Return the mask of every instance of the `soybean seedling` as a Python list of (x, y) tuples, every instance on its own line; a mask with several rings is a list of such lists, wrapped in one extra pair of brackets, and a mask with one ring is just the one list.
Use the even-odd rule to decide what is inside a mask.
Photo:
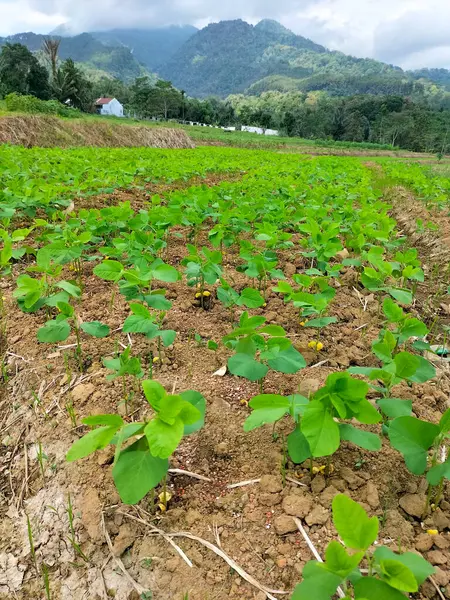
[(217, 296), (220, 301), (230, 312), (230, 320), (234, 323), (234, 311), (236, 306), (244, 306), (248, 308), (258, 308), (264, 305), (265, 301), (258, 290), (254, 288), (245, 288), (240, 293), (233, 289), (232, 287), (225, 279), (221, 278), (221, 286), (217, 290)]
[[(320, 599), (331, 600), (339, 590), (339, 596), (349, 600), (388, 598), (392, 600), (404, 600), (406, 594), (417, 592), (427, 577), (434, 573), (434, 568), (421, 556), (411, 552), (396, 553), (387, 547), (378, 545), (373, 553), (370, 549), (378, 537), (379, 522), (376, 516), (369, 518), (363, 507), (342, 493), (333, 498), (332, 508), (334, 525), (343, 545), (334, 540), (330, 542), (325, 551), (325, 562), (311, 561), (306, 564), (303, 570), (303, 581), (296, 587), (291, 600), (310, 600), (317, 597), (317, 591), (321, 590)], [(359, 567), (364, 559), (369, 567), (367, 573)]]
[(222, 254), (218, 251), (212, 251), (205, 247), (200, 250), (189, 243), (187, 247), (189, 254), (181, 263), (186, 267), (186, 274), (188, 286), (197, 288), (201, 307), (204, 308), (205, 304), (204, 298), (207, 291), (205, 288), (205, 284), (212, 285), (222, 276), (222, 270), (221, 266), (222, 260)]
[[(123, 502), (127, 504), (136, 504), (152, 489), (156, 487), (167, 475), (169, 464), (168, 459), (178, 446), (185, 435), (190, 435), (203, 427), (206, 407), (206, 400), (200, 393), (191, 390), (177, 394), (168, 394), (161, 384), (154, 380), (142, 381), (142, 387), (147, 400), (154, 413), (149, 420), (142, 422), (127, 423), (117, 414), (91, 416), (83, 420), (84, 424), (89, 426), (93, 429), (73, 444), (66, 457), (69, 462), (83, 458), (111, 444), (116, 446), (113, 469), (113, 476), (116, 487)], [(136, 438), (134, 442), (123, 447), (131, 438)]]
[(107, 376), (107, 381), (112, 381), (118, 377), (122, 377), (123, 391), (123, 400), (125, 404), (126, 413), (128, 411), (128, 405), (129, 397), (127, 392), (126, 377), (130, 375), (133, 379), (135, 389), (138, 385), (138, 380), (142, 378), (144, 374), (139, 357), (131, 357), (131, 347), (127, 347), (121, 354), (112, 359), (103, 359), (103, 365), (113, 372)]

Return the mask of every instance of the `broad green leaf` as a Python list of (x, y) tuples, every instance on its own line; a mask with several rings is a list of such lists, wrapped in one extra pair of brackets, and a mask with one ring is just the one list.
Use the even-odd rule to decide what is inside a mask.
[(404, 592), (414, 592), (418, 591), (418, 584), (413, 574), (410, 569), (399, 561), (394, 559), (385, 559), (380, 561), (379, 565), (380, 567), (383, 580), (387, 582), (390, 586)]
[(357, 446), (372, 451), (379, 451), (381, 448), (381, 441), (378, 435), (373, 433), (356, 428), (349, 424), (341, 423), (339, 425), (341, 440), (351, 442)]
[(376, 516), (369, 518), (361, 505), (354, 501), (344, 494), (339, 494), (334, 497), (332, 504), (333, 520), (336, 529), (346, 546), (353, 549), (366, 551), (373, 543), (377, 538), (379, 526), (379, 522)]
[(145, 316), (137, 315), (133, 314), (126, 318), (123, 327), (123, 333), (141, 333), (147, 335), (154, 335), (158, 330), (158, 326), (149, 318)]
[(179, 273), (175, 268), (169, 265), (165, 264), (161, 264), (152, 271), (154, 278), (160, 281), (167, 282), (174, 282), (178, 281), (179, 277)]
[(82, 419), (82, 423), (89, 426), (103, 425), (111, 427), (121, 427), (124, 423), (123, 419), (119, 415), (115, 414), (105, 414), (103, 415), (96, 415), (87, 417)]
[(199, 430), (204, 426), (206, 409), (206, 400), (203, 395), (196, 391), (189, 390), (180, 393), (181, 398), (189, 403), (199, 411), (200, 415), (197, 421), (191, 424), (184, 424), (184, 435), (189, 435)]
[(434, 366), (427, 360), (423, 357), (419, 356), (418, 355), (419, 365), (415, 373), (408, 380), (414, 383), (424, 383), (432, 379), (436, 376), (436, 370)]
[(81, 288), (69, 282), (65, 281), (61, 281), (56, 284), (56, 288), (57, 287), (63, 290), (69, 294), (70, 296), (78, 298), (81, 296)]
[(137, 504), (151, 489), (156, 487), (167, 473), (169, 465), (167, 459), (162, 459), (152, 456), (149, 450), (147, 440), (143, 437), (122, 451), (113, 469), (113, 475), (114, 481), (122, 501), (126, 504)]
[(183, 407), (184, 402), (180, 395), (172, 395), (166, 394), (160, 401), (158, 411), (160, 419), (171, 426), (179, 416), (181, 411)]
[(257, 308), (262, 306), (265, 302), (264, 298), (261, 295), (257, 289), (251, 288), (245, 288), (241, 293), (236, 302), (240, 306), (245, 306), (249, 308)]
[(450, 458), (445, 462), (437, 465), (433, 467), (428, 471), (427, 476), (427, 480), (430, 484), (434, 486), (438, 485), (443, 478), (450, 479)]
[(293, 432), (290, 433), (287, 438), (287, 442), (288, 452), (291, 459), (294, 463), (299, 464), (311, 457), (311, 451), (307, 440), (304, 435), (301, 431), (299, 426), (297, 425)]
[(378, 561), (389, 559), (398, 561), (410, 569), (414, 576), (418, 585), (420, 585), (431, 575), (435, 572), (434, 567), (420, 555), (413, 552), (408, 552), (400, 554), (395, 553), (389, 548), (385, 546), (381, 546), (375, 550), (374, 555), (375, 560)]
[(243, 377), (251, 381), (257, 381), (265, 377), (268, 371), (268, 367), (265, 365), (257, 361), (250, 355), (241, 353), (237, 353), (228, 359), (228, 369), (232, 374)]
[(419, 361), (418, 357), (407, 352), (401, 352), (394, 357), (394, 362), (396, 366), (396, 376), (402, 379), (407, 379), (414, 375), (419, 367)]
[(269, 366), (276, 371), (287, 374), (292, 374), (297, 372), (306, 366), (306, 362), (303, 356), (291, 345), (290, 347), (279, 352), (276, 358), (270, 359), (268, 361)]
[(164, 459), (168, 458), (177, 448), (183, 436), (184, 430), (184, 424), (181, 418), (175, 418), (173, 424), (164, 423), (160, 418), (156, 417), (151, 420), (147, 425), (144, 430), (152, 456)]
[(69, 450), (66, 456), (66, 461), (71, 462), (83, 458), (96, 451), (97, 450), (105, 448), (111, 441), (117, 430), (121, 425), (117, 426), (105, 426), (94, 429), (75, 442)]
[(64, 341), (69, 337), (70, 333), (70, 327), (69, 323), (65, 320), (58, 321), (54, 320), (46, 322), (44, 326), (39, 329), (37, 333), (37, 338), (39, 342), (44, 343), (53, 343), (57, 342)]
[(161, 401), (167, 394), (165, 388), (158, 382), (154, 380), (146, 380), (142, 382), (142, 387), (146, 398), (149, 403), (155, 411), (159, 411)]
[(406, 290), (392, 288), (388, 288), (387, 290), (392, 297), (402, 304), (406, 305), (410, 305), (412, 302), (412, 294), (410, 291)]
[(173, 344), (177, 334), (176, 331), (172, 330), (160, 330), (158, 334), (161, 339), (162, 342), (164, 347), (167, 347)]
[(303, 581), (295, 587), (291, 600), (330, 600), (335, 594), (338, 587), (342, 582), (343, 578), (335, 574), (325, 570), (317, 561), (311, 561), (305, 565), (302, 573)]
[(288, 398), (280, 395), (272, 394), (264, 394), (253, 397), (249, 402), (249, 406), (252, 410), (252, 412), (246, 420), (244, 424), (244, 431), (250, 431), (266, 424), (276, 422), (288, 413), (290, 405)]
[(390, 297), (386, 297), (383, 303), (383, 311), (388, 321), (394, 323), (398, 323), (404, 318), (405, 314), (402, 308), (395, 303)]
[(107, 281), (118, 281), (122, 275), (123, 271), (124, 271), (123, 266), (120, 262), (112, 260), (105, 260), (95, 267), (93, 271), (95, 275)]
[[(126, 441), (133, 436), (143, 434), (146, 423), (140, 422), (134, 422), (125, 425), (119, 432), (122, 442), (122, 443)], [(119, 440), (119, 436), (117, 433), (113, 438), (110, 443), (113, 444), (117, 444)]]
[(383, 398), (377, 400), (377, 404), (385, 415), (390, 418), (395, 418), (403, 416), (407, 416), (411, 415), (412, 409), (412, 400), (404, 400), (393, 398)]
[(319, 400), (312, 400), (309, 404), (301, 421), (301, 430), (309, 444), (311, 451), (313, 457), (317, 457), (328, 456), (334, 453), (339, 447), (340, 441), (339, 427), (328, 410), (323, 405)]
[(81, 324), (80, 328), (86, 333), (97, 338), (102, 338), (106, 337), (110, 334), (110, 330), (109, 326), (98, 321), (91, 322), (86, 322)]
[(357, 567), (364, 556), (364, 550), (350, 555), (344, 547), (337, 541), (333, 540), (328, 545), (325, 552), (325, 559), (324, 568), (344, 579)]
[(152, 317), (150, 312), (146, 307), (139, 303), (130, 303), (129, 307), (133, 315), (140, 316), (146, 319), (151, 319)]
[(421, 475), (425, 472), (427, 464), (427, 456), (428, 452), (440, 430), (438, 426), (428, 422), (409, 416), (395, 418), (390, 425), (389, 430), (389, 438), (392, 446), (401, 453), (404, 457), (406, 465), (411, 472), (417, 475)]
[(354, 584), (355, 596), (355, 600), (405, 600), (404, 594), (398, 590), (390, 586), (389, 584), (374, 577), (363, 577)]
[(390, 349), (389, 345), (383, 342), (377, 342), (372, 345), (372, 350), (376, 357), (383, 362), (387, 363), (391, 361), (392, 359), (391, 349)]
[(283, 327), (276, 325), (267, 325), (263, 327), (259, 330), (260, 335), (261, 334), (266, 334), (272, 336), (278, 337), (282, 337), (286, 335), (286, 332)]
[(419, 320), (415, 318), (411, 318), (406, 320), (400, 329), (400, 333), (398, 341), (399, 344), (402, 344), (406, 341), (411, 337), (424, 337), (429, 331), (425, 324)]
[(202, 416), (199, 410), (195, 406), (190, 403), (183, 400), (183, 405), (181, 410), (179, 414), (179, 418), (183, 421), (184, 426), (191, 426), (199, 422)]
[(442, 433), (446, 433), (450, 431), (450, 408), (446, 410), (446, 411), (442, 416), (439, 422), (439, 427)]
[(320, 317), (322, 318), (318, 318), (312, 319), (306, 322), (304, 327), (311, 327), (322, 328), (327, 326), (330, 324), (338, 322), (336, 317)]
[(173, 304), (163, 296), (165, 295), (153, 293), (155, 294), (147, 295), (145, 297), (145, 301), (148, 305), (150, 307), (156, 310), (160, 310), (165, 311), (170, 310)]

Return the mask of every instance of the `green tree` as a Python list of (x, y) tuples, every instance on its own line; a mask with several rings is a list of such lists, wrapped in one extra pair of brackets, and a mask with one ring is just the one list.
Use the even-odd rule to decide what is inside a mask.
[(0, 56), (0, 89), (4, 95), (14, 92), (25, 95), (32, 95), (45, 100), (50, 98), (50, 88), (49, 84), (48, 73), (45, 67), (41, 66), (35, 56), (24, 46), (18, 43), (11, 44), (7, 43), (2, 49)]

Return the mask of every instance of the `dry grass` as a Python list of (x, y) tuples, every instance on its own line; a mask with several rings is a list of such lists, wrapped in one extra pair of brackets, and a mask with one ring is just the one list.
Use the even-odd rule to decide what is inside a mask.
[(61, 147), (84, 146), (107, 147), (137, 147), (174, 148), (195, 148), (194, 144), (185, 131), (181, 129), (159, 128), (135, 126), (124, 126), (117, 124), (77, 120), (71, 121), (49, 116), (30, 116), (9, 116), (0, 118), (0, 143), (6, 143), (28, 147), (36, 146), (45, 147)]

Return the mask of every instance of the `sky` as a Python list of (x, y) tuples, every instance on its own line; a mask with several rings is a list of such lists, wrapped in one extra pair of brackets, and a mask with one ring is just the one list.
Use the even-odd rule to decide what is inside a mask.
[(276, 0), (229, 0), (225, 3), (214, 0), (94, 0), (0, 0), (0, 36), (27, 31), (46, 34), (62, 23), (69, 23), (74, 33), (117, 27), (150, 27), (174, 24), (191, 24), (201, 27), (220, 20), (239, 18), (255, 23), (264, 18), (276, 19), (291, 30), (331, 49), (362, 57), (371, 57), (406, 68), (437, 67), (450, 68), (450, 2), (446, 0)]

